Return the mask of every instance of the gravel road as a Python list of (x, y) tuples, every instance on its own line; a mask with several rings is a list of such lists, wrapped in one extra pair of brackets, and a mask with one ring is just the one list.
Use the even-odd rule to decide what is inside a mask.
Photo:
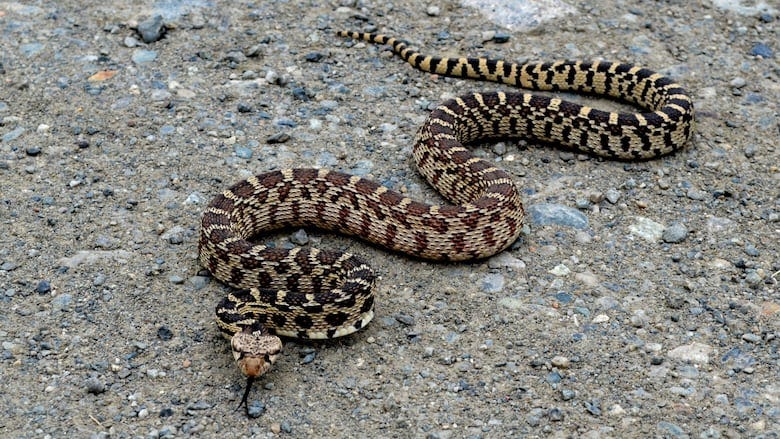
[[(67, 1), (0, 2), (0, 408), (0, 436), (12, 438), (331, 437), (461, 438), (538, 437), (777, 438), (780, 430), (780, 158), (779, 4), (729, 1), (551, 1), (503, 3), (516, 8), (500, 11), (500, 2), (414, 1), (192, 1), (87, 2)], [(513, 60), (600, 59), (636, 63), (673, 77), (689, 90), (696, 104), (696, 134), (685, 151), (642, 163), (614, 162), (523, 141), (476, 146), (477, 154), (491, 158), (515, 177), (529, 212), (528, 231), (511, 249), (485, 261), (463, 264), (430, 264), (327, 233), (294, 230), (263, 238), (280, 246), (305, 245), (348, 250), (368, 258), (380, 274), (375, 320), (360, 333), (327, 343), (286, 342), (283, 356), (250, 394), (250, 416), (236, 409), (245, 383), (214, 323), (214, 306), (229, 289), (203, 272), (196, 258), (201, 213), (211, 197), (242, 177), (293, 166), (325, 167), (371, 177), (414, 198), (436, 201), (437, 197), (416, 172), (410, 154), (414, 132), (437, 102), (467, 91), (502, 89), (498, 85), (438, 77), (414, 70), (384, 48), (336, 38), (339, 29), (378, 31), (402, 37), (427, 54), (487, 56)], [(565, 95), (604, 108), (629, 108), (612, 102)]]

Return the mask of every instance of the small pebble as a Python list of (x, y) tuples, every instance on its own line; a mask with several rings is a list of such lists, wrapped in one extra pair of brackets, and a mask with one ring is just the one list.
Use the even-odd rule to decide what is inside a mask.
[(760, 251), (751, 243), (746, 243), (744, 251), (748, 256), (752, 256), (755, 257), (760, 256)]
[(326, 56), (322, 53), (318, 52), (310, 52), (305, 55), (304, 59), (309, 62), (319, 62)]
[(564, 369), (568, 368), (570, 365), (570, 359), (564, 356), (556, 356), (552, 358), (551, 363), (554, 366), (559, 368)]
[(291, 138), (289, 134), (283, 132), (279, 132), (279, 133), (274, 134), (267, 138), (266, 141), (267, 144), (277, 144), (284, 143), (290, 140), (290, 138)]
[(253, 155), (253, 150), (247, 147), (237, 145), (234, 147), (234, 151), (237, 157), (244, 159), (251, 159)]
[(763, 43), (757, 43), (752, 47), (750, 51), (750, 55), (756, 56), (760, 56), (765, 59), (773, 58), (773, 51), (769, 47), (769, 46)]
[(247, 405), (247, 415), (251, 418), (257, 418), (261, 416), (265, 412), (266, 408), (264, 404), (257, 400), (255, 400)]
[(32, 156), (33, 157), (39, 155), (41, 152), (41, 148), (36, 146), (34, 146), (26, 148), (25, 152), (28, 156)]
[(51, 290), (51, 286), (49, 281), (47, 280), (40, 280), (35, 289), (35, 292), (41, 294), (45, 294), (50, 292)]
[(639, 309), (640, 310), (635, 310), (630, 318), (631, 325), (637, 328), (645, 327), (650, 321), (649, 317), (645, 314), (647, 313), (643, 310)]
[(751, 343), (759, 343), (762, 341), (760, 336), (752, 333), (746, 333), (742, 335), (742, 340), (744, 340)]
[(493, 35), (492, 41), (499, 44), (508, 42), (510, 38), (510, 34), (504, 32), (498, 31), (497, 31), (494, 36)]
[(492, 273), (485, 276), (482, 280), (480, 286), (482, 290), (487, 293), (497, 293), (503, 290), (505, 281), (505, 279), (503, 275), (496, 273)]
[(316, 351), (314, 351), (306, 354), (303, 359), (302, 358), (301, 364), (308, 364), (312, 362), (316, 359)]
[(710, 354), (714, 353), (714, 348), (711, 346), (703, 343), (693, 342), (686, 345), (682, 345), (669, 351), (668, 355), (670, 358), (685, 362), (704, 364), (710, 363)]
[(433, 6), (428, 6), (426, 10), (426, 14), (429, 16), (439, 16), (440, 14), (440, 9), (438, 6), (432, 5)]
[(209, 278), (210, 277), (202, 276), (193, 276), (189, 278), (190, 285), (191, 284), (195, 290), (199, 290), (203, 288), (208, 284)]
[(548, 203), (538, 203), (528, 207), (527, 210), (532, 222), (537, 225), (558, 225), (571, 227), (579, 229), (584, 229), (588, 227), (588, 218), (578, 210), (564, 205)]
[(608, 189), (605, 193), (604, 195), (607, 200), (610, 204), (616, 204), (620, 199), (622, 194), (617, 190), (615, 189)]
[(133, 53), (131, 58), (133, 62), (137, 64), (141, 64), (148, 63), (154, 61), (157, 57), (157, 52), (150, 50), (137, 49)]
[(600, 405), (600, 401), (598, 400), (592, 400), (590, 401), (585, 401), (584, 405), (587, 411), (591, 414), (595, 416), (600, 416), (602, 412)]
[(301, 245), (302, 246), (308, 244), (309, 240), (307, 233), (304, 229), (299, 229), (290, 236), (289, 241), (297, 245)]
[(137, 29), (138, 34), (139, 34), (144, 42), (148, 44), (159, 40), (165, 32), (165, 28), (162, 15), (155, 15), (138, 24)]
[(244, 51), (245, 56), (250, 57), (257, 57), (263, 54), (263, 46), (259, 45), (253, 45)]
[(407, 326), (412, 326), (416, 323), (414, 317), (404, 314), (397, 314), (394, 316), (397, 321)]
[(688, 230), (682, 223), (676, 222), (669, 226), (663, 231), (662, 238), (663, 241), (669, 243), (678, 243), (684, 241), (688, 234)]
[(737, 77), (733, 79), (732, 79), (729, 84), (731, 87), (739, 89), (743, 87), (747, 84), (747, 81), (742, 77)]
[(664, 226), (661, 224), (644, 217), (638, 217), (635, 218), (635, 222), (629, 225), (629, 231), (634, 234), (643, 238), (649, 242), (657, 242), (662, 238), (664, 230)]
[(700, 190), (695, 188), (690, 188), (686, 193), (686, 195), (689, 199), (698, 201), (702, 201), (706, 200), (709, 196), (709, 194), (705, 191)]
[(763, 277), (755, 270), (751, 270), (749, 271), (748, 271), (745, 277), (745, 281), (750, 285), (754, 287), (756, 287), (762, 283), (763, 279)]
[(161, 340), (166, 341), (172, 339), (174, 334), (172, 330), (166, 326), (160, 326), (157, 331), (157, 335)]
[(494, 256), (488, 260), (488, 267), (492, 269), (504, 268), (508, 268), (515, 271), (525, 270), (526, 266), (525, 262), (515, 257), (509, 252), (502, 252), (495, 256)]
[(685, 438), (690, 437), (686, 433), (684, 429), (677, 425), (670, 422), (664, 421), (660, 421), (657, 425), (658, 430), (662, 430), (662, 436), (666, 436), (663, 433), (667, 433), (672, 435), (674, 437), (681, 438)]
[(224, 57), (223, 56), (223, 61), (228, 62), (230, 67), (235, 67), (239, 64), (245, 62), (248, 58), (240, 51), (234, 50), (226, 53)]
[(52, 300), (52, 310), (64, 311), (68, 309), (72, 302), (74, 298), (69, 294), (65, 293), (59, 295)]
[(105, 392), (105, 386), (98, 378), (93, 376), (87, 379), (85, 383), (86, 388), (88, 393), (95, 394), (99, 394)]
[(131, 36), (126, 36), (123, 41), (123, 44), (128, 48), (132, 48), (137, 47), (140, 43), (135, 37)]

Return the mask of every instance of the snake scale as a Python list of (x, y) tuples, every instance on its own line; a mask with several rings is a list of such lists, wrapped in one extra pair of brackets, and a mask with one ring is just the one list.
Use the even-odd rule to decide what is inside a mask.
[(377, 276), (361, 258), (350, 254), (309, 248), (280, 249), (250, 242), (256, 235), (285, 228), (310, 227), (356, 236), (387, 249), (430, 260), (455, 261), (484, 258), (502, 251), (518, 238), (524, 217), (520, 194), (509, 174), (473, 154), (463, 146), (476, 141), (521, 137), (560, 145), (613, 159), (646, 159), (668, 154), (686, 145), (693, 128), (693, 103), (683, 88), (667, 77), (633, 65), (619, 63), (570, 61), (519, 64), (484, 58), (448, 58), (422, 55), (400, 40), (382, 35), (341, 31), (337, 35), (389, 46), (393, 52), (417, 69), (439, 75), (491, 81), (533, 90), (574, 92), (609, 97), (637, 105), (646, 111), (639, 113), (607, 112), (552, 97), (514, 92), (470, 93), (442, 103), (432, 112), (417, 133), (412, 152), (420, 173), (451, 205), (433, 205), (419, 202), (367, 179), (325, 169), (289, 169), (265, 173), (243, 180), (216, 197), (204, 212), (199, 246), (200, 262), (220, 281), (236, 288), (216, 306), (218, 327), (230, 339), (235, 359), (249, 381), (242, 401), (245, 405), (252, 379), (268, 371), (281, 350), (282, 342), (272, 334), (308, 339), (336, 338), (363, 328), (373, 317), (373, 285)]

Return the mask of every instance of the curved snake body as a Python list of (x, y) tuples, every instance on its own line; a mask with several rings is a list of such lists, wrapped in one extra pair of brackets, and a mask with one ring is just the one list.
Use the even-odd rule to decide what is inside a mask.
[[(265, 363), (273, 362), (268, 354), (251, 354), (262, 344), (277, 354), (281, 344), (269, 339), (268, 331), (299, 338), (333, 338), (364, 328), (373, 316), (372, 288), (376, 275), (358, 256), (309, 248), (279, 249), (249, 242), (256, 235), (281, 228), (312, 227), (358, 237), (388, 249), (426, 259), (451, 261), (484, 258), (499, 252), (518, 239), (524, 216), (519, 192), (509, 175), (489, 162), (472, 155), (464, 145), (477, 140), (520, 137), (555, 143), (608, 158), (645, 159), (667, 154), (685, 146), (692, 132), (694, 105), (684, 89), (670, 79), (646, 69), (626, 64), (576, 61), (520, 64), (481, 58), (444, 58), (421, 55), (397, 39), (371, 34), (340, 31), (339, 35), (390, 46), (394, 52), (417, 69), (442, 75), (492, 81), (537, 90), (570, 91), (611, 97), (644, 107), (642, 114), (606, 112), (553, 97), (511, 92), (470, 93), (445, 102), (435, 109), (416, 134), (413, 155), (420, 172), (452, 205), (435, 205), (419, 202), (367, 179), (322, 169), (290, 169), (262, 174), (237, 183), (213, 200), (203, 216), (199, 260), (218, 279), (242, 290), (231, 293), (217, 306), (218, 326), (227, 336), (243, 333), (236, 360), (265, 356)], [(254, 345), (246, 340), (251, 334), (262, 336)]]

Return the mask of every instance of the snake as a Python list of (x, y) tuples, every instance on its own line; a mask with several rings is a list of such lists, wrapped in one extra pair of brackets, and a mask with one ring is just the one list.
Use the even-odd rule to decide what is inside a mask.
[(348, 335), (366, 326), (374, 315), (373, 287), (378, 276), (362, 258), (350, 253), (306, 247), (281, 248), (256, 242), (261, 235), (288, 228), (312, 228), (357, 237), (383, 248), (417, 258), (438, 261), (478, 260), (497, 254), (515, 242), (522, 231), (524, 212), (519, 191), (510, 174), (470, 152), (466, 145), (490, 140), (523, 138), (562, 146), (609, 159), (642, 160), (667, 155), (684, 147), (692, 135), (694, 118), (693, 102), (684, 88), (668, 77), (629, 63), (571, 61), (516, 63), (487, 58), (425, 56), (401, 40), (381, 34), (339, 31), (338, 36), (385, 46), (416, 69), (436, 75), (488, 81), (536, 91), (580, 93), (619, 100), (640, 107), (642, 112), (630, 113), (604, 111), (544, 94), (507, 91), (473, 92), (443, 102), (434, 109), (416, 133), (412, 154), (420, 174), (450, 203), (441, 205), (421, 202), (366, 178), (325, 169), (307, 168), (276, 170), (243, 179), (214, 198), (203, 213), (199, 247), (199, 262), (219, 280), (234, 288), (216, 305), (217, 327), (230, 340), (234, 359), (248, 381), (241, 403), (245, 405), (253, 380), (267, 372), (282, 352), (281, 336), (302, 339), (327, 339)]

